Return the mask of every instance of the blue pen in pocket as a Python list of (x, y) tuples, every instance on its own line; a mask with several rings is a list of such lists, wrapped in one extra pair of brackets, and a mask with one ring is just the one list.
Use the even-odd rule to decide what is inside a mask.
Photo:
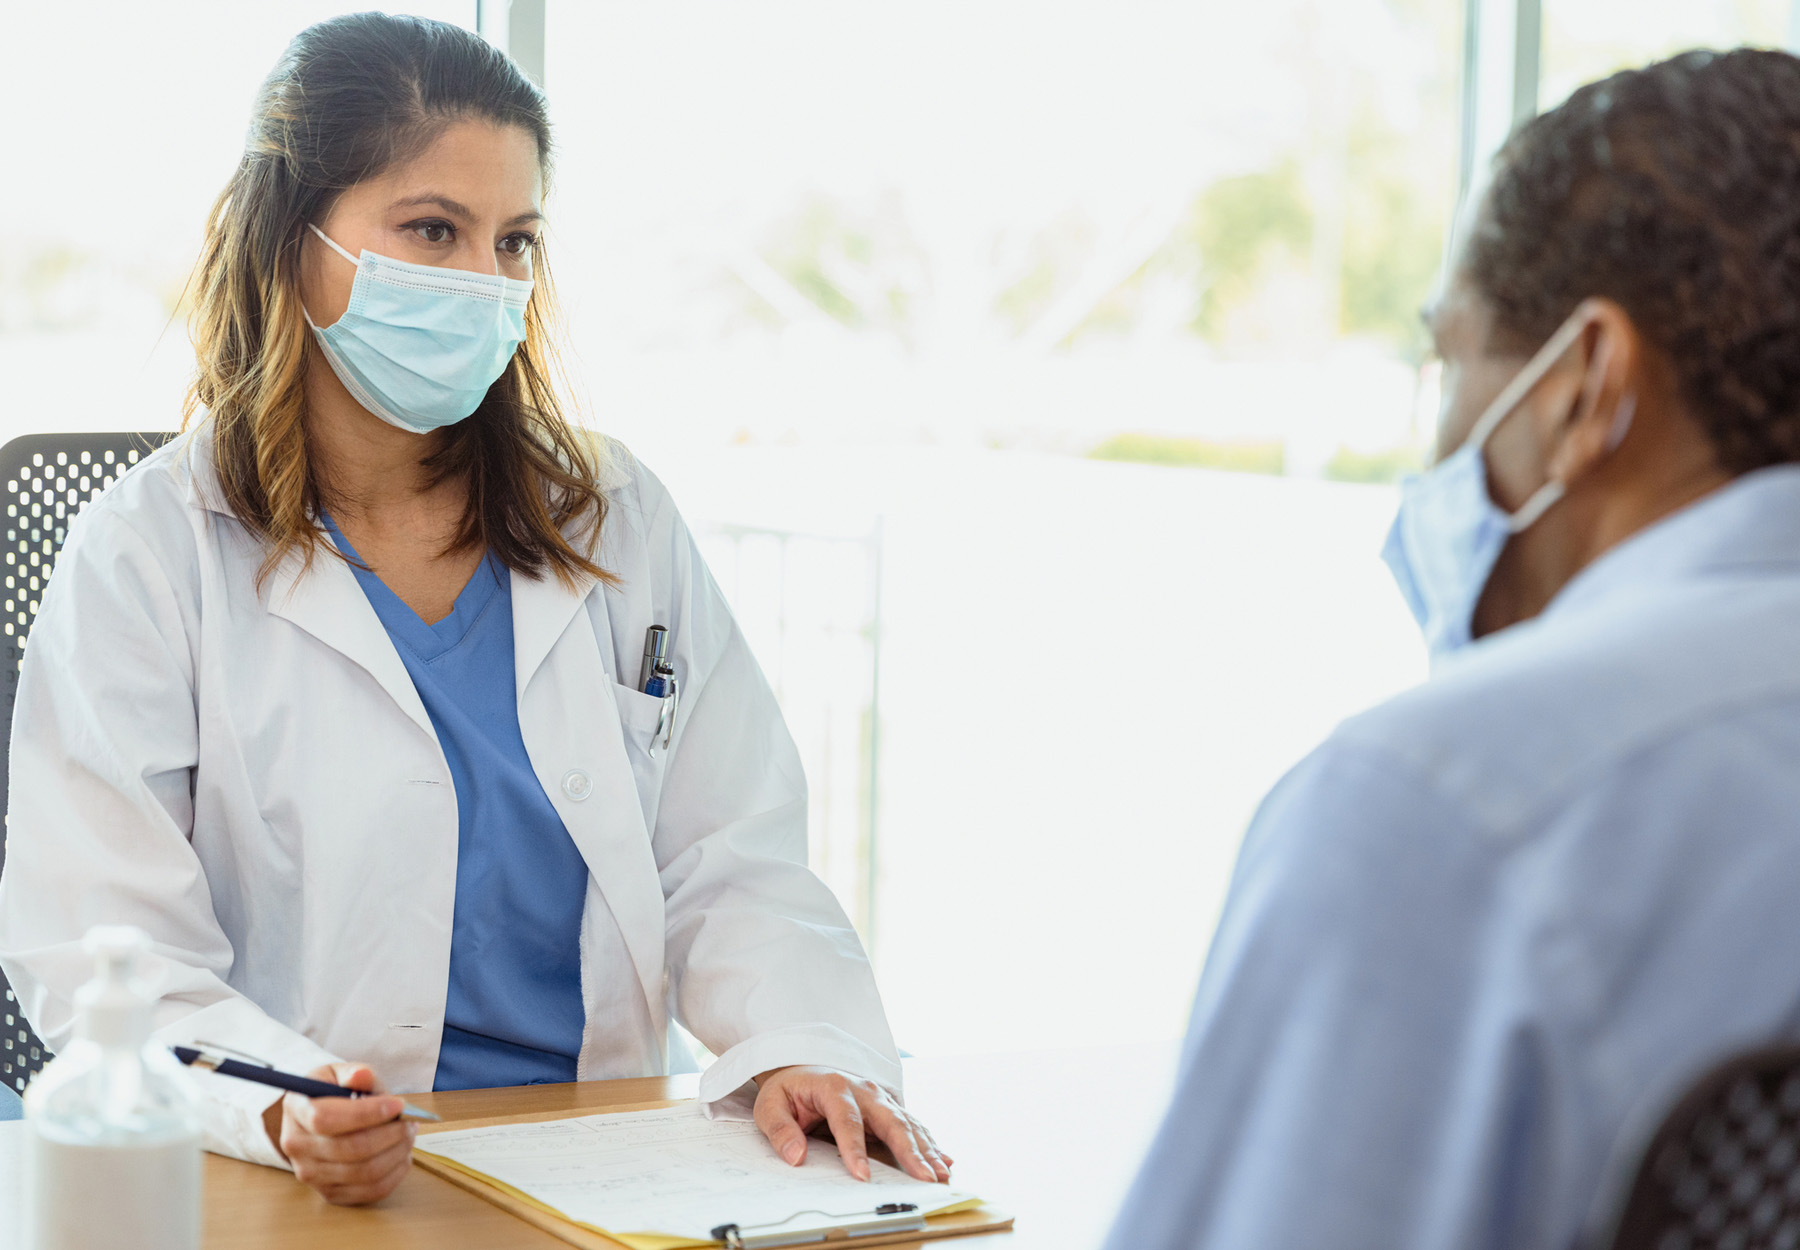
[(680, 689), (668, 651), (668, 631), (664, 626), (654, 625), (647, 631), (639, 689), (645, 694), (664, 701), (661, 718), (650, 744), (649, 752), (653, 757), (660, 749), (667, 750), (672, 741), (675, 718), (679, 705)]
[(655, 666), (652, 675), (643, 687), (643, 693), (656, 698), (665, 698), (672, 694), (674, 685), (673, 668), (666, 663), (660, 663)]

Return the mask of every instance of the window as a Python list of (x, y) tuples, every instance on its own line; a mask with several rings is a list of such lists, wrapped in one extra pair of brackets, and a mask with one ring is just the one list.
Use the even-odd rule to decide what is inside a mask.
[(1539, 96), (1542, 107), (1553, 107), (1582, 84), (1624, 68), (1641, 65), (1693, 47), (1724, 49), (1739, 45), (1782, 47), (1792, 42), (1796, 12), (1791, 0), (1543, 0), (1543, 77)]
[(924, 1051), (1168, 1036), (1179, 1031), (1242, 829), (1263, 791), (1336, 721), (1421, 675), (1419, 641), (1376, 555), (1393, 510), (1392, 479), (1417, 461), (1435, 407), (1417, 315), (1439, 265), (1455, 190), (1460, 6), (1451, 0), (1284, 0), (1253, 6), (894, 2), (586, 4), (549, 0), (544, 71), (560, 134), (550, 240), (594, 422), (627, 441), (674, 489), (782, 696), (813, 786), (813, 857), (870, 940), (901, 1046)]

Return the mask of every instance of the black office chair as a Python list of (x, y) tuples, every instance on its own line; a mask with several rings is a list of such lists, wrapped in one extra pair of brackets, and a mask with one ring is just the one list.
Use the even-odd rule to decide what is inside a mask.
[[(4, 545), (0, 547), (0, 638), (4, 648), (0, 694), (0, 727), (9, 731), (25, 643), (45, 585), (66, 537), (70, 520), (97, 494), (138, 461), (174, 436), (169, 432), (28, 435), (0, 445), (0, 497), (5, 505)], [(4, 976), (0, 975), (0, 1082), (18, 1092), (50, 1057), (27, 1023)], [(0, 813), (7, 810), (9, 732), (0, 734)], [(0, 837), (0, 872), (4, 871), (5, 841)]]
[(1800, 1046), (1786, 1045), (1748, 1052), (1719, 1065), (1694, 1084), (1662, 1121), (1647, 1144), (1626, 1156), (1624, 1165), (1615, 1172), (1613, 1215), (1591, 1245), (1612, 1250), (1800, 1250)]

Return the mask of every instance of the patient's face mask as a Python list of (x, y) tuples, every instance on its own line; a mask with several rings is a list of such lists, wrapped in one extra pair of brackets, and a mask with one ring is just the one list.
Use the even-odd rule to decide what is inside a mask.
[[(1543, 484), (1516, 513), (1508, 514), (1493, 502), (1488, 490), (1483, 446), (1584, 330), (1588, 319), (1579, 316), (1565, 323), (1483, 413), (1460, 448), (1422, 475), (1414, 475), (1402, 483), (1400, 507), (1381, 553), (1424, 635), (1433, 662), (1471, 643), (1474, 611), (1508, 538), (1529, 528), (1566, 493), (1564, 485), (1554, 479)], [(1635, 401), (1631, 396), (1622, 401), (1607, 447), (1616, 447), (1629, 429)]]
[(311, 231), (357, 269), (347, 310), (333, 325), (321, 329), (306, 317), (333, 371), (361, 406), (396, 427), (422, 434), (457, 423), (473, 413), (525, 338), (524, 313), (533, 285), (532, 281), (404, 262), (364, 251), (359, 260), (310, 223)]

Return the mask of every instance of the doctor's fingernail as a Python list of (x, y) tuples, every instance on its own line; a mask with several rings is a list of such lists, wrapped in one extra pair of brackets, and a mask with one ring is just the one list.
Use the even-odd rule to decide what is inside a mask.
[(799, 1164), (801, 1156), (801, 1146), (797, 1143), (789, 1143), (782, 1151), (784, 1159), (790, 1164)]

